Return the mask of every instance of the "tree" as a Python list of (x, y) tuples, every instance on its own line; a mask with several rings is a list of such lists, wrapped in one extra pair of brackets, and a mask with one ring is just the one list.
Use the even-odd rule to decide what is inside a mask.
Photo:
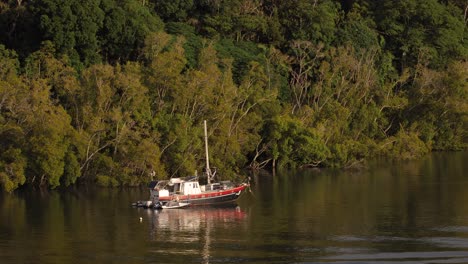
[(418, 65), (411, 92), (409, 95), (410, 103), (404, 112), (408, 122), (408, 126), (419, 132), (419, 136), (424, 143), (431, 149), (462, 149), (467, 145), (465, 131), (467, 105), (468, 87), (466, 82), (467, 66), (466, 62), (458, 62), (449, 65), (448, 71), (437, 71), (430, 69), (423, 64)]
[[(10, 192), (17, 188), (21, 185), (26, 181), (25, 173), (26, 163), (26, 157), (22, 154), (20, 149), (14, 148), (10, 148), (1, 152), (0, 163), (0, 185), (5, 191)], [(4, 133), (1, 134), (4, 136)]]
[(160, 16), (166, 21), (184, 21), (188, 18), (188, 14), (190, 14), (194, 5), (193, 0), (180, 0), (170, 1), (158, 0), (154, 0), (154, 6), (156, 13)]
[(5, 190), (10, 192), (26, 182), (25, 169), (26, 171), (27, 160), (23, 150), (25, 146), (24, 135), (25, 131), (21, 125), (22, 120), (19, 112), (23, 109), (27, 109), (24, 99), (27, 95), (24, 84), (17, 74), (18, 74), (19, 61), (15, 52), (4, 48), (4, 46), (0, 44), (0, 186)]
[[(358, 51), (361, 50), (380, 49), (381, 44), (380, 42), (381, 38), (377, 32), (375, 22), (371, 18), (366, 2), (362, 2), (360, 3), (355, 3), (347, 8), (349, 8), (343, 19), (340, 21), (335, 42), (337, 46), (350, 45)], [(354, 1), (346, 1), (350, 3)]]
[(296, 119), (294, 119), (286, 115), (278, 116), (271, 120), (266, 124), (264, 133), (268, 144), (268, 148), (267, 155), (271, 158), (273, 168), (277, 167), (282, 168), (292, 168), (300, 166), (311, 166), (315, 167), (319, 165), (323, 162), (330, 156), (330, 152), (324, 143), (313, 130), (308, 128)]
[(401, 70), (407, 67), (413, 68), (418, 62), (417, 60), (421, 51), (425, 50), (431, 57), (431, 61), (430, 66), (434, 68), (441, 68), (449, 62), (463, 58), (467, 53), (466, 45), (464, 44), (465, 24), (461, 16), (454, 16), (454, 10), (442, 3), (436, 0), (404, 0), (402, 1), (382, 1), (378, 3), (372, 3), (378, 30), (384, 33), (386, 48), (393, 53)]
[(100, 6), (105, 14), (102, 27), (98, 31), (98, 38), (100, 43), (100, 47), (103, 57), (110, 62), (119, 62), (124, 63), (129, 60), (137, 60), (141, 55), (141, 50), (144, 46), (145, 39), (151, 33), (163, 30), (163, 24), (159, 17), (151, 12), (148, 6), (142, 5), (140, 1), (136, 0), (114, 1), (106, 0), (101, 2)]
[(31, 113), (26, 117), (28, 121), (27, 148), (27, 153), (30, 158), (28, 165), (28, 182), (39, 185), (54, 188), (60, 185), (60, 178), (64, 175), (65, 158), (70, 142), (68, 136), (71, 129), (70, 123), (71, 119), (61, 106), (54, 106), (48, 99), (49, 92), (48, 87), (44, 81), (39, 80), (31, 82), (31, 106), (30, 104)]
[(43, 36), (43, 40), (52, 40), (59, 54), (65, 54), (69, 56), (73, 65), (77, 66), (84, 65), (89, 65), (100, 61), (98, 40), (97, 34), (102, 25), (104, 17), (104, 13), (99, 6), (99, 1), (95, 0), (87, 0), (83, 1), (71, 0), (62, 1), (54, 0), (42, 0), (31, 3), (34, 15), (40, 19), (39, 25)]
[(331, 44), (334, 39), (337, 28), (337, 24), (339, 17), (339, 12), (340, 8), (337, 2), (328, 0), (322, 1), (313, 1), (301, 0), (299, 1), (273, 1), (278, 9), (279, 20), (283, 28), (284, 33), (287, 39), (291, 41), (299, 40), (310, 41), (314, 44), (318, 44), (321, 43), (327, 46)]
[(153, 116), (157, 113), (167, 108), (171, 108), (170, 102), (172, 97), (171, 93), (174, 91), (179, 90), (182, 84), (181, 81), (181, 75), (186, 65), (186, 61), (183, 48), (184, 39), (182, 37), (178, 37), (176, 42), (171, 45), (169, 43), (171, 37), (164, 33), (158, 33), (148, 37), (145, 48), (146, 52), (145, 54), (148, 58), (150, 64), (145, 75), (145, 85), (151, 89), (149, 90), (151, 107), (153, 112)]
[(13, 49), (19, 54), (21, 58), (25, 58), (32, 52), (38, 48), (41, 41), (41, 36), (39, 32), (38, 18), (33, 13), (28, 2), (24, 3), (24, 1), (2, 1), (0, 4), (0, 43), (4, 44), (7, 48)]

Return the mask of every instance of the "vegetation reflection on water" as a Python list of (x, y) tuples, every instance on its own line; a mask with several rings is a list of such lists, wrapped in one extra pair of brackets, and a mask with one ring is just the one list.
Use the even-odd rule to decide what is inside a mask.
[(0, 195), (0, 258), (7, 263), (232, 263), (296, 263), (300, 262), (365, 263), (468, 263), (468, 196), (467, 153), (438, 153), (419, 161), (401, 162), (374, 167), (364, 171), (345, 172), (328, 170), (279, 173), (275, 175), (259, 175), (254, 178), (253, 193), (242, 196), (238, 206), (218, 208), (207, 207), (156, 211), (129, 207), (132, 202), (148, 197), (146, 189), (123, 189), (115, 190), (86, 188), (48, 192), (28, 191)]

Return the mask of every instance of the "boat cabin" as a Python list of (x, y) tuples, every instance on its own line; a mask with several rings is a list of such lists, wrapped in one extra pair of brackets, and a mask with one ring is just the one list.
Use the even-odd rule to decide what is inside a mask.
[(201, 190), (198, 182), (194, 181), (190, 181), (192, 182), (184, 182), (180, 183), (178, 193), (185, 195), (189, 195), (200, 194), (201, 192)]
[(165, 180), (151, 183), (148, 187), (150, 188), (150, 197), (151, 201), (155, 202), (159, 202), (159, 197), (167, 197), (173, 195), (195, 195), (203, 193), (219, 191), (235, 187), (230, 181), (223, 181), (209, 184), (205, 185), (200, 185), (198, 181), (191, 177), (192, 178), (172, 178), (169, 180)]
[(173, 178), (167, 181), (160, 181), (155, 184), (150, 185), (150, 193), (152, 201), (158, 201), (160, 197), (164, 197), (169, 196), (173, 194), (180, 195), (192, 195), (201, 194), (204, 186), (200, 186), (198, 181), (189, 180), (189, 181), (179, 178)]

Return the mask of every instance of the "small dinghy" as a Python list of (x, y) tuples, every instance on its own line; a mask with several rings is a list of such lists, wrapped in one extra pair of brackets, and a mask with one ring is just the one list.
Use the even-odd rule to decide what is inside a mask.
[(174, 201), (169, 201), (165, 203), (162, 206), (163, 209), (176, 209), (188, 207), (191, 204), (189, 203), (180, 202)]
[(162, 205), (161, 202), (158, 202), (154, 203), (151, 201), (137, 201), (136, 203), (132, 203), (132, 206), (135, 207), (139, 207), (147, 209), (149, 208), (154, 209), (158, 209), (156, 210), (162, 209)]
[(153, 206), (153, 202), (151, 201), (137, 201), (136, 203), (132, 203), (132, 206), (136, 207), (151, 208)]

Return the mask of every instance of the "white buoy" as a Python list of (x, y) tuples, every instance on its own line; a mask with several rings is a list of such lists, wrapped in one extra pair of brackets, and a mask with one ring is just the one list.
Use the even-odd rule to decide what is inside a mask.
[(142, 218), (141, 216), (139, 219), (141, 223), (143, 219)]

